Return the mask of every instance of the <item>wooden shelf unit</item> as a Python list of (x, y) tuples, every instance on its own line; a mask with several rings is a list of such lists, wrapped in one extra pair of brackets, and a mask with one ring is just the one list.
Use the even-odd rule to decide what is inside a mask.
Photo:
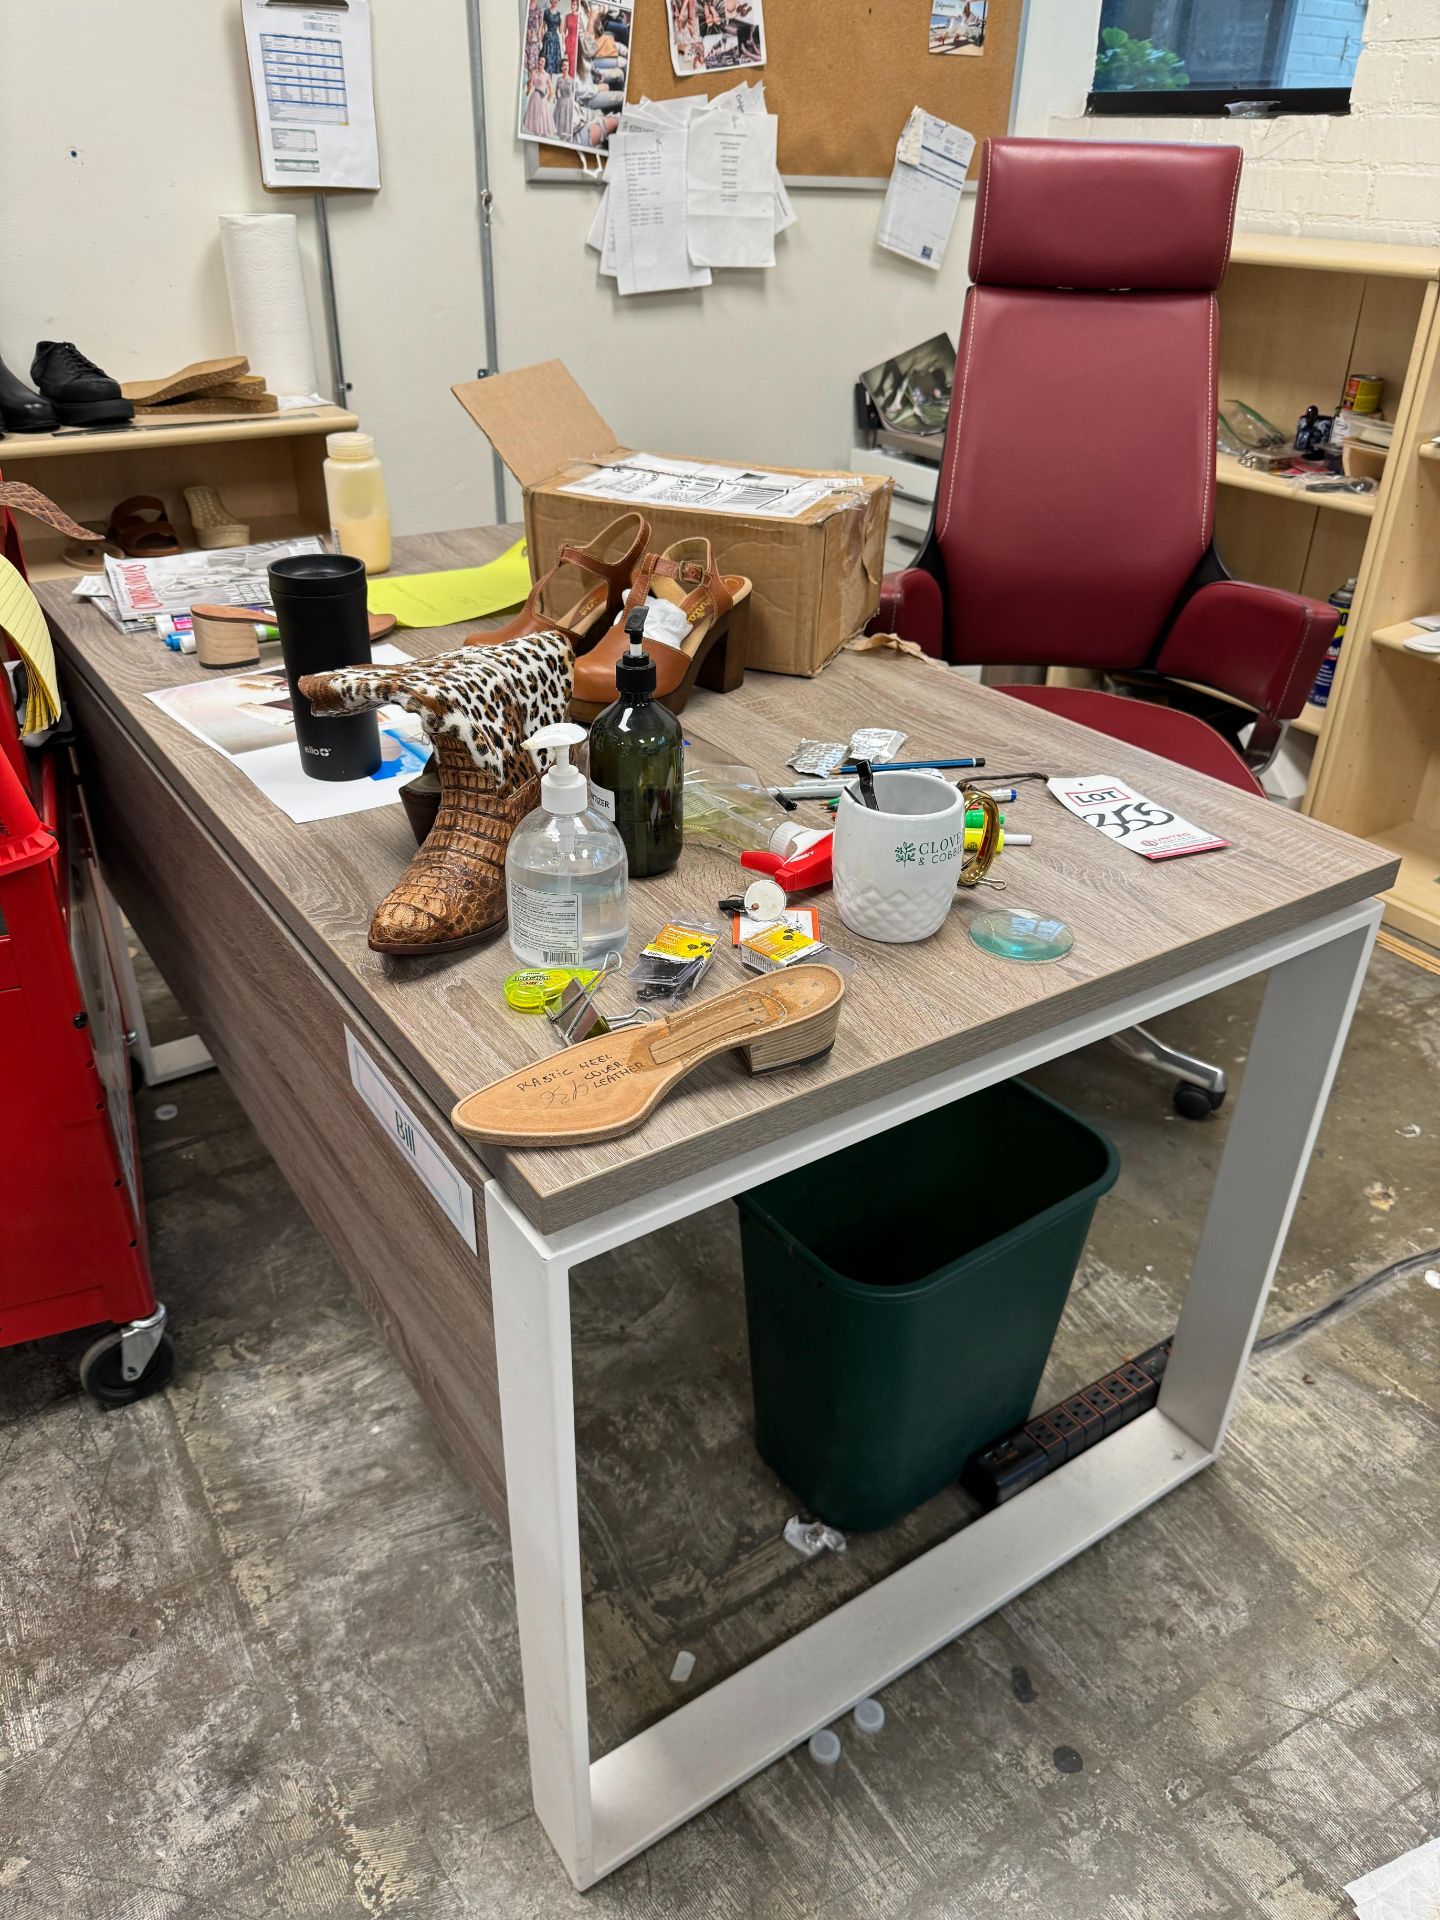
[[(12, 434), (0, 441), (0, 472), (35, 486), (82, 523), (105, 524), (116, 503), (136, 494), (162, 498), (182, 547), (195, 546), (182, 491), (186, 485), (213, 484), (257, 541), (330, 531), (322, 474), (326, 434), (359, 426), (353, 414), (328, 406), (263, 416), (205, 418), (107, 433)], [(25, 519), (22, 531), (30, 573), (37, 579), (79, 577), (61, 558), (69, 540)]]
[(1374, 515), (1379, 494), (1331, 493), (1308, 493), (1284, 479), (1245, 467), (1233, 456), (1217, 454), (1217, 479), (1220, 484), (1286, 501), (1304, 508), (1337, 511), (1369, 518)]
[(1428, 297), (1428, 325), (1421, 331), (1402, 402), (1394, 414), (1397, 430), (1373, 530), (1373, 550), (1341, 655), (1329, 709), (1332, 718), (1321, 743), (1306, 810), (1401, 856), (1401, 875), (1386, 897), (1386, 923), (1402, 934), (1440, 947), (1440, 671), (1440, 657), (1406, 651), (1404, 641), (1416, 633), (1415, 616), (1440, 612), (1440, 448), (1433, 443), (1440, 426), (1440, 312), (1434, 287)]
[[(1396, 447), (1402, 444), (1440, 288), (1440, 249), (1239, 233), (1220, 293), (1220, 397), (1242, 399), (1286, 431), (1312, 402), (1327, 411), (1334, 405), (1350, 372), (1378, 374), (1385, 379), (1384, 413), (1397, 424)], [(1392, 455), (1373, 495), (1307, 494), (1220, 456), (1215, 538), (1221, 558), (1235, 577), (1327, 599), (1352, 576), (1357, 584), (1332, 696), (1324, 709), (1306, 706), (1291, 728), (1315, 742), (1305, 809), (1312, 807), (1330, 744), (1344, 724), (1340, 685), (1358, 648), (1353, 637), (1373, 627), (1374, 588), (1398, 460)]]

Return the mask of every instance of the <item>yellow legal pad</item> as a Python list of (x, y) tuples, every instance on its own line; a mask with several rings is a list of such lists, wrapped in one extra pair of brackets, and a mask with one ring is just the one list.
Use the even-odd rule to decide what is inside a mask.
[(43, 611), (25, 579), (8, 559), (0, 554), (0, 629), (13, 645), (28, 670), (28, 697), (22, 730), (27, 733), (39, 731), (53, 723), (60, 715), (60, 699), (53, 651)]
[(520, 604), (529, 593), (531, 583), (526, 544), (523, 538), (497, 559), (482, 566), (411, 575), (373, 578), (366, 586), (369, 612), (393, 614), (402, 628), (440, 627), (480, 618)]

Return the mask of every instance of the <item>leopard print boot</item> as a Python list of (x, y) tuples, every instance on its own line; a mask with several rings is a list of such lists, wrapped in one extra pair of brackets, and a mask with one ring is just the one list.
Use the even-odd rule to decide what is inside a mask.
[(541, 727), (564, 720), (573, 688), (574, 652), (564, 635), (548, 631), (496, 647), (467, 649), (404, 666), (352, 668), (302, 678), (298, 685), (317, 714), (344, 714), (392, 703), (419, 714), (431, 743), (441, 791), (436, 823), (398, 883), (375, 910), (368, 934), (372, 950), (403, 958), (451, 952), (477, 942), (506, 925), (504, 858), (513, 830), (538, 801), (540, 782), (523, 742)]

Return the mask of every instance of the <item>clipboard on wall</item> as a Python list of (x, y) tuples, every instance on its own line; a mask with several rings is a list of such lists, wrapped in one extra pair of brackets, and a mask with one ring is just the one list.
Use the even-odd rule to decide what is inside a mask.
[(381, 184), (374, 94), (370, 0), (240, 0), (263, 184), (268, 188), (322, 192), (334, 189), (377, 191)]

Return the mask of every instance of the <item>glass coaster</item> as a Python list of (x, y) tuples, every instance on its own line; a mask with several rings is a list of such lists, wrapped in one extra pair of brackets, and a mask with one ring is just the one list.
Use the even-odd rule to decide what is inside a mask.
[(1056, 960), (1071, 951), (1075, 940), (1072, 931), (1063, 920), (1021, 909), (991, 909), (979, 915), (968, 924), (970, 940), (984, 951), (998, 957), (1024, 962), (1042, 962)]

